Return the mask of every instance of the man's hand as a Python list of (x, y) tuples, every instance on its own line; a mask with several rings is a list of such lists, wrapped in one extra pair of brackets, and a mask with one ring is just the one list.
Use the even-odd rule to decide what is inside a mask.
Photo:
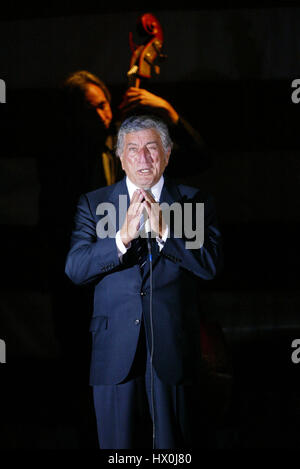
[(119, 107), (121, 111), (127, 112), (132, 110), (139, 106), (144, 106), (149, 108), (153, 108), (163, 110), (167, 115), (173, 124), (178, 123), (179, 115), (169, 102), (162, 98), (149, 92), (147, 90), (134, 87), (130, 87), (125, 93), (122, 101)]
[(161, 238), (162, 238), (165, 232), (167, 226), (166, 225), (159, 203), (157, 203), (151, 193), (142, 189), (141, 190), (144, 198), (143, 205), (145, 208), (149, 217), (150, 221), (151, 228), (151, 232), (153, 232)]
[(140, 229), (140, 221), (143, 211), (145, 209), (150, 219), (151, 231), (161, 238), (162, 238), (166, 230), (167, 226), (163, 217), (163, 215), (159, 205), (155, 200), (151, 193), (143, 189), (139, 189), (134, 192), (122, 227), (120, 231), (120, 237), (125, 247), (128, 247), (131, 241), (137, 237)]
[(122, 227), (120, 231), (120, 236), (123, 243), (126, 248), (133, 239), (137, 237), (139, 229), (140, 220), (144, 206), (142, 201), (144, 197), (142, 190), (136, 190), (133, 195), (128, 209), (126, 215), (125, 220)]

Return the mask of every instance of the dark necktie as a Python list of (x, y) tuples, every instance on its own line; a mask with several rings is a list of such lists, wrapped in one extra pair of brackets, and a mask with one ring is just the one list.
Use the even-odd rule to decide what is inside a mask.
[[(146, 210), (144, 210), (140, 221), (140, 226), (139, 235), (138, 237), (134, 239), (133, 244), (135, 251), (138, 263), (140, 267), (141, 273), (143, 273), (143, 270), (146, 263), (147, 262), (148, 250), (146, 238), (145, 227), (145, 223), (148, 217)], [(150, 193), (151, 195), (151, 190), (147, 189)]]
[(137, 261), (141, 270), (141, 273), (143, 273), (143, 269), (146, 263), (147, 259), (148, 251), (146, 239), (142, 237), (139, 236), (132, 241), (132, 246), (134, 250), (136, 255)]

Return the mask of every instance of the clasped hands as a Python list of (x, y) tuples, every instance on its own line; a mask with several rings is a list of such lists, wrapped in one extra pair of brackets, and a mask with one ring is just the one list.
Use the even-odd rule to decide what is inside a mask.
[(120, 237), (125, 247), (128, 247), (132, 240), (136, 238), (138, 235), (140, 227), (140, 221), (143, 211), (146, 210), (150, 221), (151, 231), (155, 233), (159, 238), (163, 238), (163, 234), (165, 233), (167, 226), (163, 217), (162, 211), (159, 204), (155, 200), (152, 194), (143, 189), (137, 189), (133, 195), (128, 209), (126, 215), (125, 220), (120, 231)]

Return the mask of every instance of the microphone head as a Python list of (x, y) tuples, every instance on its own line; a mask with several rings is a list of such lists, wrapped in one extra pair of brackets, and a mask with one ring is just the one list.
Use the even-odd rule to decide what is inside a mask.
[(149, 217), (148, 217), (145, 223), (145, 232), (148, 233), (146, 234), (151, 233), (151, 228), (150, 221)]

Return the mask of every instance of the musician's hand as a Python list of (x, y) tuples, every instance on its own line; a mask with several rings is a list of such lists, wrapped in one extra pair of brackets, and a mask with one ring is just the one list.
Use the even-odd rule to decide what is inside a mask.
[(159, 203), (157, 203), (151, 193), (142, 189), (141, 190), (144, 198), (143, 205), (147, 212), (150, 219), (151, 232), (153, 232), (161, 238), (163, 238), (163, 236), (167, 227)]
[(139, 229), (140, 220), (144, 206), (142, 202), (144, 199), (144, 195), (141, 190), (136, 190), (133, 195), (128, 209), (126, 215), (125, 220), (122, 227), (120, 231), (120, 236), (123, 243), (126, 248), (133, 239), (137, 237)]
[(178, 122), (179, 116), (177, 112), (169, 102), (162, 98), (158, 96), (153, 94), (147, 90), (134, 87), (130, 87), (125, 93), (122, 101), (119, 107), (121, 111), (127, 112), (131, 111), (137, 107), (144, 106), (149, 108), (153, 108), (165, 111), (171, 122), (175, 124)]

